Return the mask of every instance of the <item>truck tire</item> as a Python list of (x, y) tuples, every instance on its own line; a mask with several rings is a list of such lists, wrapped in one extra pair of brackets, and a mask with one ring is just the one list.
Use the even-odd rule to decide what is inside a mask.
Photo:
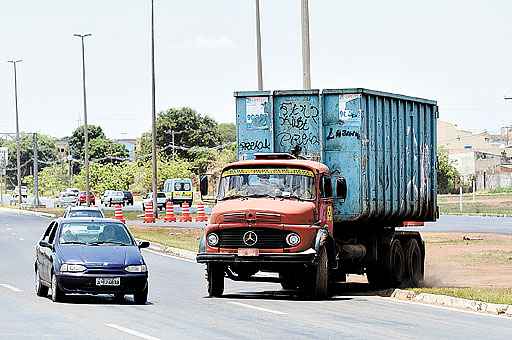
[(401, 285), (404, 277), (404, 253), (400, 241), (397, 239), (393, 239), (389, 245), (382, 245), (380, 251), (381, 254), (380, 259), (377, 263), (372, 264), (368, 266), (366, 272), (368, 281), (371, 286), (375, 288), (387, 288), (396, 287)]
[(325, 246), (321, 246), (319, 253), (318, 264), (312, 268), (312, 270), (308, 278), (308, 282), (306, 286), (306, 290), (313, 299), (319, 300), (327, 298), (329, 295), (329, 266), (328, 261), (327, 250)]
[(221, 297), (223, 293), (224, 289), (224, 265), (215, 263), (207, 263), (207, 269), (208, 291), (209, 297)]
[(407, 281), (407, 285), (411, 287), (419, 287), (423, 280), (423, 271), (422, 258), (423, 260), (422, 252), (417, 240), (412, 238), (406, 242), (405, 247), (405, 277)]
[(279, 275), (280, 283), (283, 289), (288, 290), (294, 290), (298, 288), (299, 283), (297, 279), (293, 274), (294, 273), (286, 272), (279, 272)]

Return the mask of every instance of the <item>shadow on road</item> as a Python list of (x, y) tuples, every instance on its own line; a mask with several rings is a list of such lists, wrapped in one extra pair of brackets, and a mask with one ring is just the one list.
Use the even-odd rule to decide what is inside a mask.
[[(66, 295), (61, 303), (68, 304), (79, 304), (102, 305), (126, 305), (141, 306), (136, 304), (135, 303), (132, 297), (125, 296), (123, 299), (116, 299), (115, 297), (107, 295)], [(154, 305), (149, 300), (145, 305)]]

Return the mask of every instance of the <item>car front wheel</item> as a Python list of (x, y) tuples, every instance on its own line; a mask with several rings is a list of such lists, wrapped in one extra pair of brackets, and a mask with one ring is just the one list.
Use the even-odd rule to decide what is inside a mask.
[(53, 272), (52, 277), (52, 285), (51, 290), (52, 288), (51, 297), (51, 298), (53, 302), (61, 302), (63, 299), (64, 294), (63, 293), (58, 286), (57, 281), (56, 275)]
[(146, 287), (141, 291), (134, 294), (134, 302), (139, 305), (144, 305), (147, 303), (148, 293), (148, 287), (146, 284)]
[(48, 287), (44, 286), (40, 278), (39, 272), (37, 268), (36, 267), (35, 274), (35, 291), (37, 296), (41, 296), (42, 297), (47, 296), (48, 292)]

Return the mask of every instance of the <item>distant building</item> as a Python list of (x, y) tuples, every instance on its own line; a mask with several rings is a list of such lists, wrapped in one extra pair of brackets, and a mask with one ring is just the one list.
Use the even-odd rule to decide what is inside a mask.
[(118, 139), (114, 141), (116, 142), (123, 145), (124, 145), (129, 154), (129, 157), (130, 161), (136, 160), (135, 159), (135, 152), (137, 141), (136, 139)]

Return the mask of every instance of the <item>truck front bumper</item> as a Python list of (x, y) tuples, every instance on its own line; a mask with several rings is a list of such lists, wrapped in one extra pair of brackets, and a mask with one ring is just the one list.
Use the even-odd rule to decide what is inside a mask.
[(197, 254), (196, 261), (199, 263), (210, 263), (214, 262), (219, 263), (225, 263), (229, 264), (234, 263), (272, 263), (295, 264), (315, 264), (317, 260), (317, 252), (311, 248), (303, 252), (297, 253), (261, 253), (257, 256), (240, 256), (234, 253), (201, 253)]

